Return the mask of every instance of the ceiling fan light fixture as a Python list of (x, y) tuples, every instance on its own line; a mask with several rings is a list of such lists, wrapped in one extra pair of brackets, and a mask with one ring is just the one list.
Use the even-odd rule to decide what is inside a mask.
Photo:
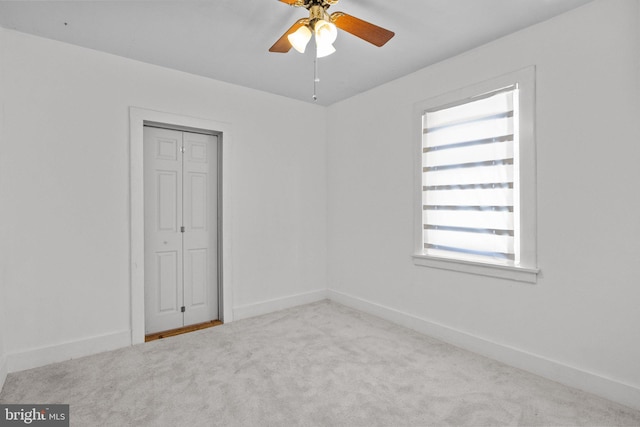
[(333, 44), (337, 37), (337, 27), (332, 23), (326, 20), (318, 20), (314, 25), (315, 38), (317, 49), (316, 56), (319, 58), (330, 55), (336, 51)]
[(311, 38), (312, 34), (309, 28), (305, 24), (297, 30), (291, 34), (287, 36), (288, 39), (292, 47), (301, 53), (304, 53), (307, 45)]
[(337, 29), (336, 25), (329, 21), (323, 20), (319, 20), (315, 23), (314, 30), (315, 30), (316, 42), (320, 45), (332, 44), (336, 40), (337, 36)]
[(332, 44), (330, 43), (323, 44), (317, 43), (317, 50), (316, 54), (317, 58), (321, 58), (330, 55), (336, 51), (336, 50)]

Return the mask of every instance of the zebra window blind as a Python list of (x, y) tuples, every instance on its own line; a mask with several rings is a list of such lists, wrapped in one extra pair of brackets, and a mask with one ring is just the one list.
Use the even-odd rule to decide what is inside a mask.
[(512, 264), (518, 262), (519, 255), (518, 192), (518, 93), (517, 84), (468, 101), (423, 113), (422, 166), (423, 241), (425, 253), (438, 256), (477, 259), (487, 262)]

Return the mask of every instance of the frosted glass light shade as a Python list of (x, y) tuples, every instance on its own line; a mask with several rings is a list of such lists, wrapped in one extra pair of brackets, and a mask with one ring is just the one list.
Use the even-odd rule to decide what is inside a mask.
[(301, 53), (304, 53), (308, 43), (311, 38), (312, 34), (310, 30), (307, 26), (302, 26), (293, 33), (287, 36), (288, 39), (294, 49)]
[(336, 51), (336, 50), (333, 45), (329, 43), (327, 44), (321, 44), (317, 42), (316, 41), (317, 45), (317, 55), (316, 53), (317, 58), (321, 58), (330, 55)]
[(332, 44), (337, 39), (337, 27), (332, 23), (324, 20), (320, 20), (316, 22), (314, 29), (317, 48), (317, 58), (328, 56), (336, 51)]
[(316, 22), (315, 27), (316, 42), (320, 45), (331, 44), (336, 41), (337, 35), (337, 30), (336, 26), (332, 23), (324, 20), (320, 20)]

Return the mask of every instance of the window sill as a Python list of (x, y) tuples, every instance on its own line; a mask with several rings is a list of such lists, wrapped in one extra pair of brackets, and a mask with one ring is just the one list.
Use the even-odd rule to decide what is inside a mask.
[(413, 254), (413, 262), (415, 265), (461, 272), (505, 279), (530, 283), (536, 283), (539, 269), (535, 269), (516, 266), (502, 265), (496, 265), (460, 259), (445, 258), (421, 254)]

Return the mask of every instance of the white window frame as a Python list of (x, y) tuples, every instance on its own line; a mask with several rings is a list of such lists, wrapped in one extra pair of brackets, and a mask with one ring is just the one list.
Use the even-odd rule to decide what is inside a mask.
[[(535, 142), (535, 67), (531, 66), (524, 69), (513, 72), (479, 83), (437, 96), (414, 105), (413, 124), (416, 148), (414, 197), (415, 205), (415, 224), (414, 229), (415, 241), (413, 259), (415, 265), (456, 271), (532, 283), (536, 283), (539, 270), (537, 264), (536, 155)], [(519, 175), (520, 189), (519, 193), (520, 215), (520, 261), (517, 265), (513, 263), (493, 263), (489, 261), (466, 260), (461, 257), (450, 257), (430, 255), (424, 250), (423, 237), (422, 143), (423, 133), (423, 114), (427, 111), (454, 104), (469, 102), (483, 95), (516, 84), (518, 85), (519, 91), (519, 166), (516, 171)]]

